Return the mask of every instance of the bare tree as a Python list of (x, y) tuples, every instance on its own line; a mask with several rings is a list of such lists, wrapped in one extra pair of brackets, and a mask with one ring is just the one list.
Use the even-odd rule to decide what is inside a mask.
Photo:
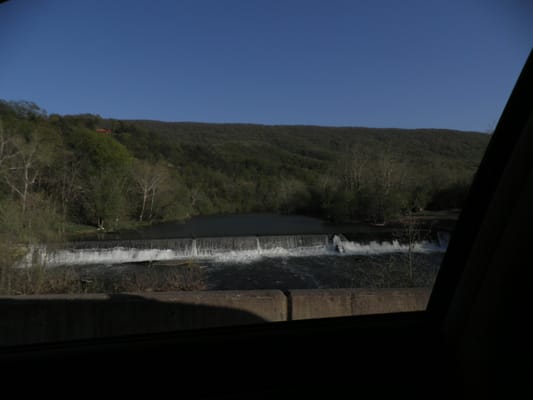
[(415, 285), (415, 268), (418, 258), (416, 250), (416, 247), (419, 243), (430, 239), (431, 237), (432, 224), (423, 223), (411, 210), (408, 210), (405, 216), (401, 218), (400, 222), (401, 224), (394, 233), (394, 235), (399, 242), (407, 246), (406, 253), (406, 257), (404, 265), (407, 271), (408, 280), (410, 285)]
[(392, 154), (389, 149), (386, 149), (377, 156), (369, 166), (372, 172), (373, 178), (369, 188), (372, 196), (371, 214), (376, 222), (383, 223), (392, 216), (399, 213), (404, 205), (406, 167), (404, 163)]
[(41, 158), (39, 152), (39, 144), (35, 141), (26, 142), (24, 139), (16, 138), (13, 141), (13, 153), (11, 154), (10, 161), (6, 168), (4, 175), (4, 179), (13, 192), (18, 196), (21, 202), (22, 213), (25, 213), (29, 196), (40, 172), (40, 164)]
[(383, 193), (385, 195), (389, 194), (392, 187), (394, 183), (394, 178), (396, 178), (396, 165), (397, 163), (388, 150), (381, 153), (377, 159), (375, 172), (376, 174), (376, 182), (378, 186)]
[(364, 184), (364, 178), (367, 171), (366, 170), (369, 164), (369, 157), (363, 149), (352, 146), (348, 151), (347, 155), (342, 164), (342, 176), (346, 189), (352, 192), (357, 192)]
[(13, 146), (12, 139), (7, 136), (3, 128), (2, 120), (0, 118), (0, 172), (5, 171), (3, 168), (8, 161), (16, 155), (14, 151)]
[(24, 215), (27, 209), (29, 200), (39, 177), (54, 156), (48, 143), (42, 138), (37, 131), (27, 137), (20, 135), (7, 135), (0, 120), (0, 177), (7, 185), (11, 190), (15, 197), (19, 199), (22, 213)]
[(61, 220), (60, 216), (55, 212), (55, 208), (42, 193), (38, 192), (37, 187), (41, 176), (45, 175), (46, 168), (54, 157), (50, 146), (37, 132), (28, 136), (10, 134), (8, 136), (1, 125), (0, 128), (0, 178), (11, 191), (12, 197), (3, 200), (3, 209), (1, 209), (0, 228), (8, 231), (10, 237), (14, 237), (21, 241), (44, 240), (55, 235), (61, 231), (59, 224)]
[(135, 166), (133, 170), (133, 179), (141, 195), (141, 209), (139, 215), (139, 221), (143, 221), (145, 218), (146, 209), (149, 203), (148, 219), (153, 219), (153, 209), (156, 195), (164, 183), (168, 178), (168, 172), (165, 167), (157, 164), (150, 164), (146, 162), (139, 161)]

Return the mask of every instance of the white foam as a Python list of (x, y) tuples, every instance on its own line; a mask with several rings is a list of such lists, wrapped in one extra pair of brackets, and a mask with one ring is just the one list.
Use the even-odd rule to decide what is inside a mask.
[(192, 257), (184, 254), (178, 250), (164, 249), (139, 249), (118, 247), (110, 249), (92, 249), (60, 250), (48, 251), (45, 247), (31, 249), (21, 263), (22, 266), (27, 266), (36, 261), (44, 265), (50, 266), (65, 265), (109, 264), (113, 264), (131, 262), (154, 261), (161, 261), (185, 259), (189, 259)]
[(440, 244), (436, 242), (423, 241), (415, 243), (410, 247), (397, 241), (361, 243), (343, 240), (339, 236), (335, 236), (332, 244), (326, 244), (303, 247), (276, 247), (265, 249), (258, 245), (256, 249), (248, 250), (232, 250), (222, 249), (214, 253), (201, 255), (198, 251), (191, 252), (178, 249), (141, 249), (121, 247), (106, 249), (63, 249), (50, 251), (43, 247), (31, 249), (18, 266), (29, 266), (36, 262), (49, 266), (68, 265), (115, 264), (135, 262), (181, 260), (189, 259), (208, 260), (219, 262), (247, 263), (263, 258), (277, 258), (322, 256), (375, 255), (412, 252), (419, 253), (445, 252), (447, 243)]
[(375, 241), (365, 244), (347, 241), (342, 243), (345, 253), (353, 255), (374, 255), (394, 253), (408, 253), (409, 251), (417, 253), (426, 253), (443, 252), (447, 249), (435, 242), (423, 241), (414, 243), (409, 246), (409, 244), (401, 244), (396, 240), (392, 242), (375, 242)]
[(280, 247), (257, 251), (228, 252), (214, 256), (211, 258), (217, 262), (226, 263), (224, 262), (245, 263), (252, 262), (262, 258), (277, 258), (300, 257), (320, 256), (329, 255), (334, 255), (338, 254), (329, 246), (317, 246), (315, 247), (304, 247), (288, 249)]

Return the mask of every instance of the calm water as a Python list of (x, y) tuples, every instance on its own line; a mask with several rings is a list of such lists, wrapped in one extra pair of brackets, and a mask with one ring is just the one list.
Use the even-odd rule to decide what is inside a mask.
[(134, 230), (123, 231), (119, 233), (106, 234), (92, 237), (84, 236), (82, 240), (115, 239), (145, 239), (207, 237), (240, 236), (281, 235), (288, 234), (326, 234), (343, 233), (348, 235), (353, 234), (358, 235), (356, 239), (371, 240), (385, 234), (390, 233), (390, 228), (378, 227), (362, 224), (332, 224), (316, 218), (304, 216), (293, 216), (270, 214), (249, 214), (245, 215), (226, 215), (194, 217), (185, 222), (170, 222), (160, 223)]

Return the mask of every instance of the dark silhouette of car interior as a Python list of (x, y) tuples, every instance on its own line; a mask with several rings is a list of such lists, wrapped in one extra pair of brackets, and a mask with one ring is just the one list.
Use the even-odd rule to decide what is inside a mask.
[(10, 377), (26, 377), (30, 383), (23, 390), (58, 391), (66, 381), (83, 394), (91, 392), (102, 395), (113, 389), (124, 394), (147, 390), (153, 394), (163, 392), (182, 398), (359, 398), (363, 392), (376, 397), (392, 392), (396, 398), (484, 398), (500, 391), (508, 398), (515, 398), (511, 393), (531, 393), (528, 382), (533, 375), (521, 366), (530, 364), (531, 331), (529, 327), (532, 254), (533, 216), (533, 53), (531, 53), (519, 77), (493, 134), (453, 233), (431, 296), (426, 311), (283, 322), (67, 342), (5, 348), (0, 350), (0, 363), (5, 388), (11, 384)]

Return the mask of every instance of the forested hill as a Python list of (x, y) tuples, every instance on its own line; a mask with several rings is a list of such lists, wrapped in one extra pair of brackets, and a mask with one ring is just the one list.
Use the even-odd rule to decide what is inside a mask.
[[(168, 158), (181, 159), (179, 166), (191, 185), (209, 181), (204, 190), (210, 194), (206, 198), (232, 198), (231, 202), (217, 211), (239, 211), (231, 208), (239, 203), (244, 210), (266, 209), (287, 212), (312, 212), (337, 220), (374, 218), (383, 219), (406, 207), (439, 209), (459, 207), (490, 137), (481, 133), (431, 129), (417, 130), (306, 126), (273, 126), (246, 124), (175, 123), (155, 121), (124, 121), (117, 125), (117, 135), (125, 123), (139, 131), (124, 141), (130, 149), (136, 145), (128, 140), (142, 136), (147, 140), (138, 147), (138, 157), (147, 157), (146, 150), (151, 146), (165, 147), (169, 139), (174, 146), (160, 150), (154, 149), (154, 153), (175, 151), (177, 156)], [(247, 207), (246, 200), (262, 202), (258, 207)], [(250, 193), (241, 198), (238, 193)], [(386, 197), (378, 196), (376, 192), (381, 192)], [(381, 198), (374, 202), (375, 195)]]
[(48, 215), (54, 221), (71, 221), (98, 226), (102, 229), (115, 229), (124, 223), (180, 219), (199, 214), (265, 212), (300, 213), (317, 215), (334, 220), (364, 220), (383, 222), (414, 209), (443, 209), (459, 207), (490, 137), (484, 134), (441, 130), (417, 130), (319, 127), (313, 126), (271, 126), (243, 124), (170, 123), (154, 121), (104, 119), (90, 114), (67, 116), (49, 115), (33, 103), (0, 101), (0, 214), (0, 227), (19, 215), (21, 221), (37, 212), (31, 225), (36, 230), (38, 219)]
[(340, 154), (345, 154), (348, 148), (357, 148), (358, 152), (370, 154), (371, 153), (390, 152), (407, 160), (433, 164), (437, 160), (455, 162), (458, 169), (475, 169), (488, 142), (489, 136), (481, 133), (436, 129), (411, 129), (340, 127), (302, 126), (281, 126), (246, 124), (215, 124), (180, 122), (167, 122), (142, 120), (124, 121), (141, 130), (174, 139), (183, 146), (206, 145), (220, 146), (224, 149), (230, 143), (236, 152), (241, 149), (240, 145), (249, 150), (259, 146), (263, 149), (257, 152), (262, 154), (266, 148), (323, 161), (338, 160)]

